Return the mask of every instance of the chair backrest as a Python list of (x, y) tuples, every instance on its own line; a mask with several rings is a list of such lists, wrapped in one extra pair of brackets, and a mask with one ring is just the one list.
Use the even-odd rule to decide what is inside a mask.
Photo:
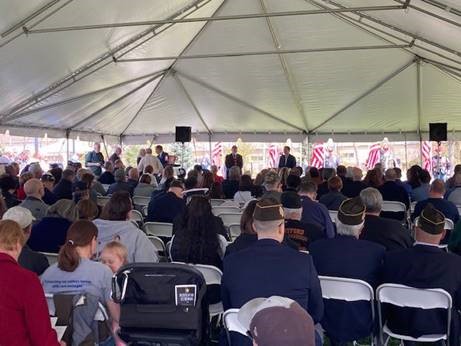
[(218, 268), (210, 265), (194, 264), (189, 264), (192, 266), (199, 271), (200, 271), (205, 279), (207, 285), (220, 285), (221, 283), (222, 275), (222, 271)]
[(214, 215), (218, 216), (223, 213), (240, 213), (242, 212), (240, 208), (236, 206), (215, 206), (217, 207), (212, 207), (212, 211)]
[(406, 211), (406, 206), (404, 203), (396, 201), (383, 201), (382, 206), (382, 211), (385, 212), (401, 212), (405, 213)]
[[(444, 229), (447, 230), (453, 230), (454, 228), (454, 222), (450, 219), (446, 218), (445, 220), (445, 224)], [(419, 220), (419, 217), (416, 217), (414, 221), (414, 225), (417, 225)]]
[(158, 252), (162, 252), (165, 253), (166, 251), (166, 247), (163, 241), (163, 240), (156, 236), (148, 235), (148, 238), (152, 243), (157, 250)]
[(361, 280), (339, 277), (319, 276), (322, 292), (323, 299), (334, 299), (352, 302), (353, 301), (374, 301), (374, 292), (372, 287), (366, 282)]
[(144, 219), (142, 213), (137, 210), (132, 209), (130, 213), (130, 220), (143, 223)]
[(141, 208), (141, 212), (143, 215), (143, 216), (147, 217), (148, 213), (148, 206), (142, 206)]
[(101, 207), (104, 207), (108, 202), (110, 200), (110, 196), (102, 196), (98, 195), (97, 198), (97, 205)]
[(442, 289), (423, 289), (415, 288), (403, 285), (386, 283), (379, 286), (376, 291), (376, 298), (379, 303), (386, 303), (401, 307), (410, 307), (424, 309), (452, 309), (452, 299), (449, 293)]
[(45, 255), (49, 262), (50, 266), (56, 263), (57, 263), (58, 259), (58, 255), (57, 253), (53, 253), (41, 252), (41, 254)]
[(227, 332), (236, 332), (246, 336), (247, 330), (241, 324), (238, 319), (238, 315), (239, 309), (229, 309), (224, 312), (223, 317), (224, 326)]
[(231, 237), (232, 242), (233, 241), (241, 234), (241, 230), (240, 223), (234, 223), (236, 224), (232, 224), (228, 225), (229, 232)]
[(140, 196), (133, 196), (132, 200), (134, 205), (137, 206), (141, 207), (146, 206), (148, 205), (150, 201), (150, 197)]
[(143, 230), (147, 235), (151, 235), (159, 237), (167, 237), (171, 238), (173, 234), (173, 224), (169, 223), (157, 222), (146, 222), (143, 226)]
[(410, 211), (412, 215), (415, 209), (415, 207), (417, 203), (417, 201), (413, 201), (415, 202), (411, 202), (410, 207)]
[(210, 199), (210, 203), (212, 207), (214, 207), (222, 205), (225, 201), (226, 200), (220, 199)]
[(336, 222), (337, 214), (338, 216), (338, 211), (332, 210), (328, 210), (328, 212), (332, 222), (334, 223)]
[(458, 212), (461, 216), (461, 205), (456, 205), (456, 206), (458, 210)]
[(241, 215), (243, 214), (239, 213), (222, 213), (218, 215), (222, 220), (224, 225), (227, 227), (233, 224), (235, 224), (240, 223)]
[[(109, 316), (105, 307), (100, 301), (98, 304), (98, 310), (95, 315), (94, 320), (97, 321), (104, 321), (109, 320)], [(51, 316), (55, 316), (56, 312), (56, 310), (54, 300), (54, 294), (46, 293), (45, 292), (45, 297), (47, 302), (49, 314)]]

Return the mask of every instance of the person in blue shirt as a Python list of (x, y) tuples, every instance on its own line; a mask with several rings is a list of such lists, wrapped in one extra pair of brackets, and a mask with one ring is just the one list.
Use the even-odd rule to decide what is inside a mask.
[(166, 193), (154, 194), (149, 202), (147, 220), (149, 222), (162, 222), (173, 223), (175, 217), (183, 213), (186, 207), (185, 201), (183, 198), (184, 186), (182, 182), (175, 180), (170, 185), (170, 187)]

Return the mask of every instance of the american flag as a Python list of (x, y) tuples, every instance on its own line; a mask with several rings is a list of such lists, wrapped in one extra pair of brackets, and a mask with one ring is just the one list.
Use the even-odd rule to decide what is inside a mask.
[(269, 165), (270, 168), (276, 168), (278, 152), (276, 145), (272, 144), (271, 144), (268, 149)]
[(310, 164), (312, 167), (321, 168), (324, 166), (324, 147), (323, 143), (317, 143), (313, 145), (313, 150)]
[(218, 143), (215, 143), (212, 153), (212, 164), (217, 166), (219, 169), (222, 165), (222, 158), (223, 150), (222, 143), (220, 142), (216, 142)]
[(427, 170), (432, 173), (432, 145), (430, 141), (423, 141), (421, 146), (422, 158), (423, 169)]
[(381, 152), (380, 154), (381, 148), (381, 144), (379, 143), (375, 143), (369, 148), (369, 152), (368, 157), (366, 164), (367, 169), (373, 169), (378, 162), (380, 162), (381, 156)]

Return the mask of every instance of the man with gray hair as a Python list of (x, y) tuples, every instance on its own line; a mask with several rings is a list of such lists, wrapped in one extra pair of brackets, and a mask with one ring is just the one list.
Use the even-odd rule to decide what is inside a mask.
[(29, 166), (29, 170), (28, 171), (32, 174), (34, 178), (39, 179), (41, 178), (43, 174), (43, 170), (40, 165), (40, 163), (36, 162), (35, 163), (31, 163)]
[[(336, 221), (337, 231), (337, 237), (333, 239), (321, 239), (311, 244), (309, 250), (319, 275), (357, 279), (365, 281), (375, 288), (380, 282), (380, 276), (385, 248), (378, 244), (364, 240), (358, 240), (363, 227), (365, 215), (365, 206), (359, 197), (344, 200), (339, 209)], [(361, 339), (369, 335), (373, 330), (374, 325), (372, 320), (369, 302), (361, 301), (354, 303), (335, 300), (325, 300), (325, 316), (321, 323), (333, 345)]]
[(399, 221), (387, 218), (381, 217), (380, 216), (383, 200), (381, 193), (377, 189), (369, 187), (361, 191), (360, 197), (366, 208), (366, 212), (364, 228), (359, 238), (380, 244), (385, 247), (387, 251), (411, 247), (414, 241), (411, 236), (410, 231), (403, 226)]
[(272, 198), (280, 202), (282, 193), (281, 184), (281, 180), (277, 172), (273, 171), (269, 171), (265, 176), (264, 180), (264, 184), (263, 184), (266, 191), (262, 197), (263, 198)]

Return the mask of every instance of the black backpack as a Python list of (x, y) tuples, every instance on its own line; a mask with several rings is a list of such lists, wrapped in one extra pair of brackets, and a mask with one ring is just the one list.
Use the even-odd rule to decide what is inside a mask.
[(207, 343), (209, 331), (209, 316), (208, 303), (205, 298), (206, 292), (206, 283), (202, 274), (197, 270), (189, 265), (168, 263), (134, 263), (123, 266), (113, 277), (112, 299), (120, 305), (120, 328), (119, 335), (121, 339), (130, 344), (167, 346), (172, 345), (202, 345)]

